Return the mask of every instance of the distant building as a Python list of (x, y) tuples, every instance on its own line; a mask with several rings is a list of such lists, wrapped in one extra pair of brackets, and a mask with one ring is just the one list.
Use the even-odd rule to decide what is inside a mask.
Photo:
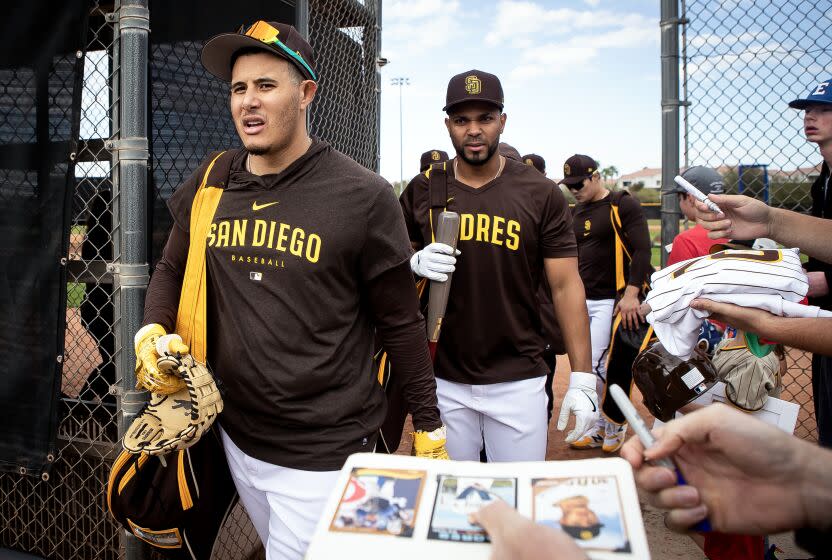
[(637, 183), (643, 183), (644, 188), (657, 189), (661, 188), (662, 168), (651, 168), (645, 167), (635, 172), (619, 176), (616, 182), (616, 186), (620, 189), (626, 189)]
[[(653, 168), (645, 167), (640, 170), (619, 176), (614, 182), (616, 189), (626, 189), (638, 183), (642, 183), (645, 189), (661, 189), (662, 168)], [(805, 167), (789, 170), (785, 170), (768, 167), (767, 171), (770, 181), (786, 181), (810, 183), (814, 182), (820, 174), (821, 164)], [(734, 179), (738, 169), (738, 165), (720, 165), (715, 169), (724, 176), (734, 173)], [(684, 171), (687, 167), (681, 167), (680, 173)], [(614, 185), (607, 185), (609, 187)]]

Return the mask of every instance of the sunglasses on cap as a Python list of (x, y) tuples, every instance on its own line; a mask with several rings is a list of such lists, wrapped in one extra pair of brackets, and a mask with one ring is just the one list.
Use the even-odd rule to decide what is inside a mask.
[(280, 31), (262, 19), (252, 24), (246, 31), (245, 26), (241, 26), (237, 32), (258, 40), (268, 45), (275, 45), (287, 55), (302, 65), (310, 74), (317, 81), (317, 76), (308, 63), (304, 60), (302, 56), (288, 47), (277, 38)]
[(584, 188), (586, 179), (588, 179), (588, 177), (584, 178), (579, 182), (574, 184), (567, 184), (567, 188), (571, 191), (578, 191)]

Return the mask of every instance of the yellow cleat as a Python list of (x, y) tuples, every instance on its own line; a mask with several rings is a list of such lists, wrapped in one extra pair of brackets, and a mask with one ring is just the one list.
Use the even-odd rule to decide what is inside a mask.
[(626, 424), (618, 424), (606, 421), (605, 432), (603, 440), (602, 450), (607, 453), (614, 453), (618, 451), (624, 443), (627, 426)]
[(606, 422), (603, 418), (599, 418), (595, 425), (579, 439), (569, 444), (572, 449), (593, 449), (601, 447), (603, 445), (604, 437), (604, 431)]

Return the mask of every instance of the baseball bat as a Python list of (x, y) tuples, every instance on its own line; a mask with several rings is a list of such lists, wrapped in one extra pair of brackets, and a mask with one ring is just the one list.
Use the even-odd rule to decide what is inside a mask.
[[(431, 358), (435, 359), (436, 349), (447, 304), (452, 278), (452, 273), (448, 273), (448, 279), (444, 282), (431, 281), (428, 304), (427, 321), (428, 342)], [(439, 213), (435, 241), (446, 244), (456, 249), (459, 234), (460, 220), (459, 213), (445, 210)]]

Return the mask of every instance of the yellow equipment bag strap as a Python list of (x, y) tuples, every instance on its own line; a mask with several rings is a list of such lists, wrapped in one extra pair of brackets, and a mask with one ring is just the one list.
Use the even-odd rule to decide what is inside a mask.
[(625, 275), (625, 268), (632, 260), (631, 254), (627, 247), (625, 240), (626, 236), (623, 229), (623, 223), (620, 216), (619, 205), (621, 198), (628, 195), (622, 192), (615, 192), (610, 194), (610, 218), (615, 237), (615, 267), (616, 291), (621, 292), (626, 288), (627, 282)]
[(206, 255), (207, 233), (223, 192), (222, 188), (207, 185), (212, 170), (221, 156), (228, 152), (221, 152), (212, 159), (206, 170), (193, 200), (190, 221), (190, 240), (186, 268), (181, 291), (175, 331), (189, 347), (195, 360), (206, 363), (206, 350), (207, 328), (206, 322), (207, 306), (206, 301), (207, 284)]

